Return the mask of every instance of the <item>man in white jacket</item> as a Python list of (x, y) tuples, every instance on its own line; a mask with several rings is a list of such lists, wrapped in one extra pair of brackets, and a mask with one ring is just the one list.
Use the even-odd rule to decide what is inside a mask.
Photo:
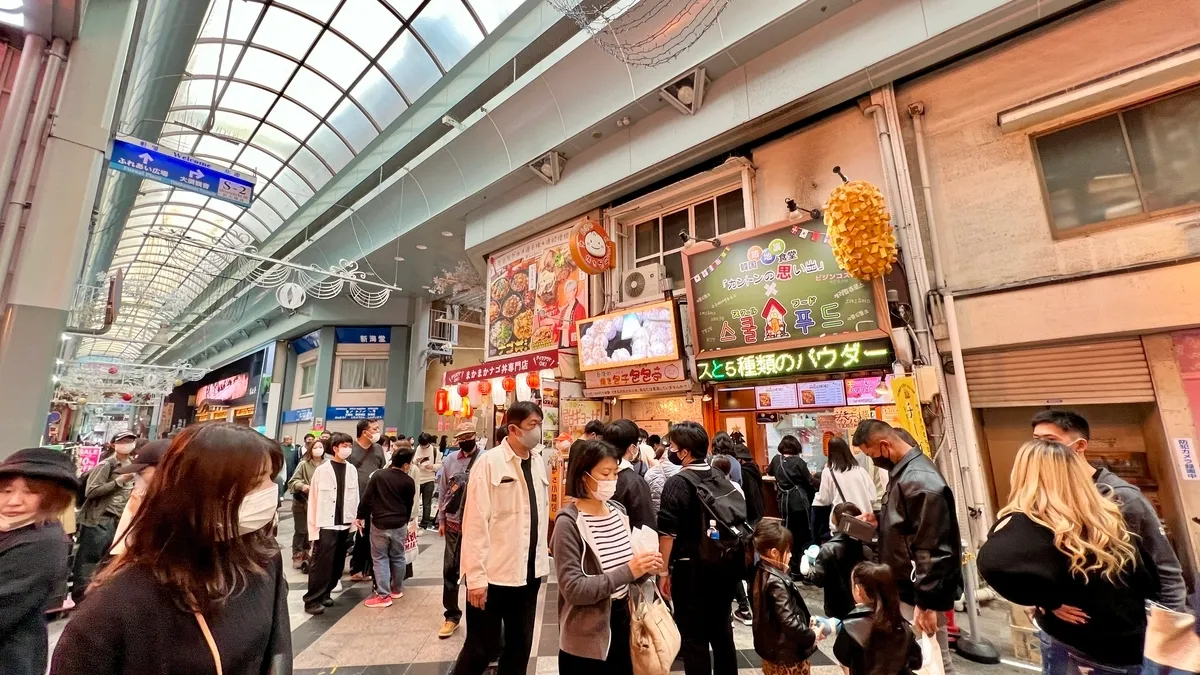
[(310, 541), (314, 542), (315, 548), (310, 566), (308, 589), (304, 596), (304, 610), (310, 614), (322, 614), (325, 607), (333, 604), (330, 595), (339, 582), (344, 570), (351, 529), (354, 525), (360, 497), (356, 466), (346, 462), (352, 451), (353, 439), (346, 433), (333, 433), (329, 442), (332, 452), (331, 461), (322, 464), (314, 471), (308, 495), (307, 527)]
[(542, 410), (533, 402), (516, 402), (505, 414), (506, 437), (497, 447), (480, 456), (474, 466), (468, 484), (462, 524), (461, 569), (467, 584), (466, 638), (452, 675), (482, 675), (496, 653), (500, 653), (498, 675), (522, 675), (526, 674), (534, 634), (538, 592), (543, 578), (549, 573), (547, 533), (549, 519), (548, 502), (549, 481), (541, 452)]

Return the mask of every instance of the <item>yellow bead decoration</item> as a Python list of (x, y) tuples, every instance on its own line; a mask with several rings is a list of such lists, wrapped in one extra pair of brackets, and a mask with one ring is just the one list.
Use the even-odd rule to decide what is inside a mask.
[(832, 191), (824, 208), (824, 221), (835, 258), (841, 268), (856, 278), (865, 281), (872, 280), (890, 272), (897, 256), (897, 246), (884, 196), (877, 187), (865, 181), (857, 180), (840, 185)]

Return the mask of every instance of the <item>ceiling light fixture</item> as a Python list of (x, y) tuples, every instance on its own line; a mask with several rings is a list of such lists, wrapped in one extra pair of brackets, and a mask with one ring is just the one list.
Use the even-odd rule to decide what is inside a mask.
[(399, 262), (404, 262), (405, 258), (401, 256), (396, 256), (395, 258), (394, 256), (394, 261)]
[(444, 237), (453, 237), (454, 233), (450, 231), (443, 231), (439, 234)]
[(699, 66), (659, 90), (661, 98), (684, 115), (692, 115), (699, 111), (703, 103), (705, 91), (709, 83), (705, 68)]
[(419, 244), (414, 247), (418, 250), (427, 250), (428, 246), (421, 244)]
[(555, 151), (549, 151), (527, 166), (532, 171), (540, 178), (551, 185), (555, 185), (561, 180), (562, 172), (566, 162), (566, 158), (561, 154)]

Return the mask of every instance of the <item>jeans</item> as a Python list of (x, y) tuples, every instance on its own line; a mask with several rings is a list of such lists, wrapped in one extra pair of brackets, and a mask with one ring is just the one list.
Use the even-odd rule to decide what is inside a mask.
[(404, 543), (408, 530), (407, 525), (399, 528), (389, 529), (374, 528), (371, 533), (370, 542), (376, 592), (380, 597), (387, 597), (390, 592), (398, 592), (402, 590), (406, 567)]
[[(542, 580), (537, 579), (521, 587), (488, 586), (485, 608), (481, 610), (469, 604), (466, 610), (467, 632), (464, 644), (450, 675), (482, 675), (496, 653), (500, 653), (497, 675), (526, 675), (534, 634), (538, 594)], [(727, 614), (724, 621), (729, 627)]]
[(674, 613), (681, 635), (681, 655), (686, 675), (736, 675), (738, 668), (730, 616), (730, 608), (734, 593), (732, 579), (721, 583), (715, 581), (715, 575), (708, 574), (689, 560), (680, 560), (673, 563), (670, 574)]
[(428, 482), (420, 485), (421, 503), (421, 512), (420, 527), (425, 528), (431, 527), (433, 523), (432, 512), (433, 498), (436, 487), (436, 482)]
[(308, 589), (303, 598), (305, 607), (310, 608), (320, 606), (324, 601), (329, 599), (331, 593), (338, 583), (344, 571), (346, 554), (349, 547), (349, 531), (345, 529), (321, 528), (319, 532), (319, 538), (316, 543), (313, 558), (310, 562)]
[(102, 560), (112, 543), (115, 534), (117, 518), (109, 518), (95, 525), (79, 525), (77, 539), (78, 546), (73, 563), (71, 597), (76, 602), (81, 601), (98, 564)]
[(457, 623), (461, 621), (463, 614), (459, 604), (460, 567), (461, 531), (451, 529), (447, 527), (444, 532), (445, 544), (443, 567), (443, 595), (444, 619)]
[[(941, 652), (943, 667), (945, 675), (954, 675), (955, 669), (951, 657), (951, 652), (949, 646), (947, 627), (948, 621), (945, 612), (936, 612), (938, 629), (935, 637)], [(901, 602), (901, 611), (904, 618), (911, 623), (916, 615), (914, 606)], [(916, 637), (920, 638), (919, 631), (914, 631)]]
[(1042, 671), (1043, 675), (1139, 675), (1142, 671), (1142, 664), (1121, 666), (1101, 664), (1089, 659), (1076, 650), (1050, 636), (1042, 630), (1040, 634)]

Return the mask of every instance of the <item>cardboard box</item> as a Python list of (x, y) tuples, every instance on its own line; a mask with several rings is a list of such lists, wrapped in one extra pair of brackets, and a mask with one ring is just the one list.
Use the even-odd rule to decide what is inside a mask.
[(1011, 629), (1014, 654), (1017, 660), (1036, 665), (1041, 665), (1040, 644), (1039, 631), (1035, 628), (1028, 628), (1012, 625)]

